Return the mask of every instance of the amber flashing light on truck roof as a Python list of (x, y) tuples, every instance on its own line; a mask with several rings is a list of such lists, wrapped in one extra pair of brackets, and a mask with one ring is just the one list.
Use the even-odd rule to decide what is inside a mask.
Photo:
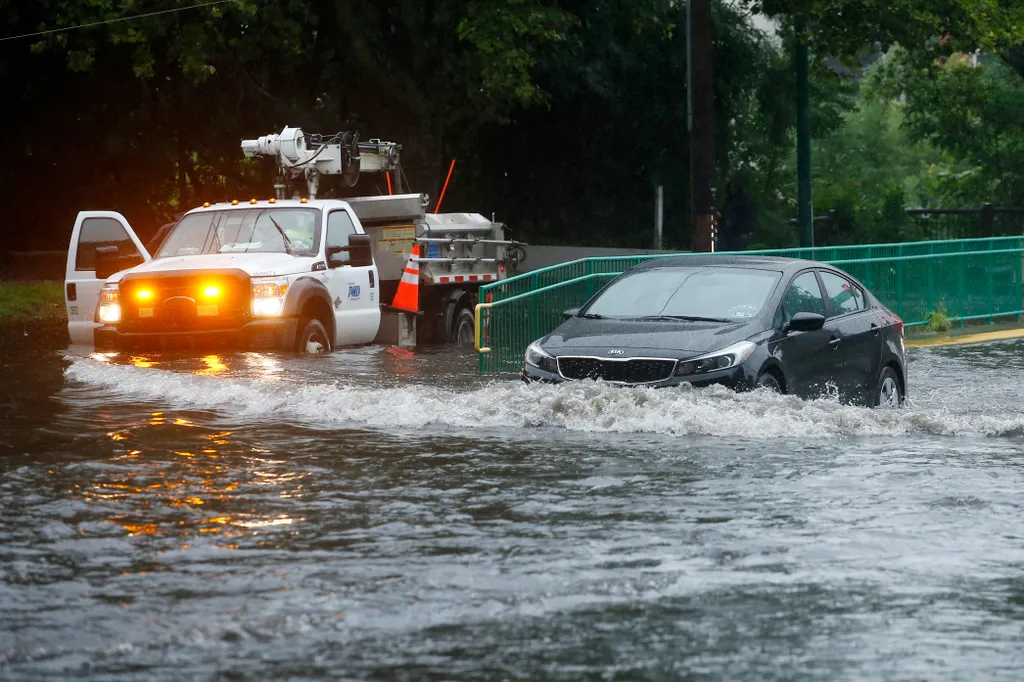
[(276, 204), (276, 198), (270, 198), (268, 201), (268, 203), (272, 204)]
[(252, 198), (249, 203), (253, 205), (257, 204), (257, 199), (253, 198)]
[(207, 208), (211, 206), (210, 202), (205, 202), (201, 205), (205, 208)]
[(231, 205), (233, 206), (237, 206), (239, 203), (240, 202), (236, 199), (234, 199), (231, 201)]
[(303, 204), (304, 204), (308, 203), (308, 199), (304, 197), (300, 199), (300, 203)]

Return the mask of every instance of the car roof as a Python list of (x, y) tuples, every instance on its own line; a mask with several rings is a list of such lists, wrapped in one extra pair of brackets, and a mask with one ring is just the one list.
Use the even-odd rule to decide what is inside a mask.
[(703, 253), (695, 253), (664, 257), (658, 257), (647, 260), (634, 267), (633, 271), (661, 268), (696, 266), (712, 266), (737, 268), (764, 269), (785, 272), (795, 271), (809, 267), (818, 267), (833, 269), (830, 265), (821, 262), (795, 258), (759, 255), (719, 255)]

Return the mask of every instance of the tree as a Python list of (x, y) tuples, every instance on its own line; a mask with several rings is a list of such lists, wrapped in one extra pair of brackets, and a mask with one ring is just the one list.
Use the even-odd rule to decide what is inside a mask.
[[(502, 120), (511, 108), (544, 105), (545, 95), (530, 81), (533, 64), (549, 50), (568, 40), (573, 15), (539, 0), (509, 0), (503, 4), (462, 0), (366, 2), (297, 0), (239, 0), (196, 9), (194, 0), (94, 0), (16, 0), (0, 24), (13, 34), (103, 22), (98, 26), (0, 44), (0, 85), (17, 96), (21, 107), (11, 113), (26, 142), (17, 160), (3, 169), (6, 189), (23, 194), (43, 179), (69, 190), (47, 223), (69, 225), (76, 207), (91, 206), (97, 197), (152, 229), (171, 214), (202, 201), (269, 192), (271, 174), (265, 166), (245, 162), (238, 147), (240, 139), (275, 132), (288, 123), (324, 133), (343, 127), (405, 143), (405, 167), (415, 187), (437, 194), (453, 130), (461, 143), (489, 120)], [(182, 11), (126, 20), (138, 14), (178, 7)], [(23, 221), (39, 219), (38, 211), (25, 210)], [(27, 71), (43, 78), (26, 82), (21, 76)], [(26, 171), (39, 166), (32, 182)]]
[(1024, 205), (1024, 121), (1019, 113), (1024, 109), (1024, 79), (996, 55), (977, 62), (969, 58), (952, 58), (933, 68), (923, 68), (902, 49), (898, 48), (891, 51), (867, 81), (867, 91), (870, 96), (886, 101), (905, 99), (906, 127), (912, 139), (933, 145), (958, 160), (958, 168), (949, 172), (936, 174), (931, 183), (931, 194), (936, 203), (946, 206), (979, 205), (986, 202), (1008, 205)]
[(896, 43), (913, 52), (931, 55), (984, 48), (995, 50), (1007, 50), (1024, 43), (1024, 4), (1014, 0), (739, 0), (751, 12), (788, 22), (799, 20), (807, 25), (808, 33), (805, 37), (820, 55), (841, 58), (851, 64), (857, 64), (866, 51), (877, 48), (885, 50)]

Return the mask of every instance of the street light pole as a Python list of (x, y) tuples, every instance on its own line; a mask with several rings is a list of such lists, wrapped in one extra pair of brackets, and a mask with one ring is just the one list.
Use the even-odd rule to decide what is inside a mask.
[(707, 252), (713, 249), (713, 222), (715, 210), (715, 142), (713, 56), (714, 25), (711, 0), (690, 0), (687, 4), (687, 73), (688, 124), (690, 157), (690, 204), (693, 250)]
[(800, 229), (800, 247), (807, 248), (814, 246), (810, 133), (809, 124), (809, 102), (808, 47), (804, 39), (805, 26), (799, 22), (795, 26), (794, 66), (796, 78), (797, 144), (798, 185), (798, 221)]

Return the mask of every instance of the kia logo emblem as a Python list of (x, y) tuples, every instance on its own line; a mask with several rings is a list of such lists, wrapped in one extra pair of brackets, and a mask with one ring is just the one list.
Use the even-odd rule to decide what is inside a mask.
[(616, 355), (621, 355), (625, 352), (624, 351), (620, 349), (611, 349), (613, 350), (608, 350), (609, 354)]

